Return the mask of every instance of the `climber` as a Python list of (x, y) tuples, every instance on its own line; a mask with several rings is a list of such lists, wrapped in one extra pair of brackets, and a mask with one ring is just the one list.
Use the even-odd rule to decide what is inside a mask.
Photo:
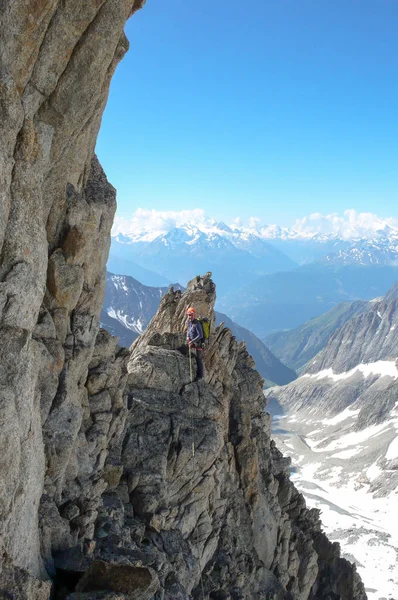
[(195, 380), (196, 381), (203, 378), (204, 372), (202, 353), (203, 331), (201, 323), (196, 318), (196, 311), (193, 307), (189, 307), (186, 311), (187, 316), (186, 331), (186, 341), (187, 345), (177, 349), (185, 355), (189, 352), (195, 355), (197, 367), (197, 372)]

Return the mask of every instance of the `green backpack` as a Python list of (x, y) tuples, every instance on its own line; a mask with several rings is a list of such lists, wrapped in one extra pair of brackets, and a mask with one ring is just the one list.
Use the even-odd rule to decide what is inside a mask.
[(201, 323), (203, 331), (203, 340), (202, 338), (203, 344), (207, 342), (210, 336), (211, 322), (208, 318), (204, 317), (198, 317), (197, 320)]

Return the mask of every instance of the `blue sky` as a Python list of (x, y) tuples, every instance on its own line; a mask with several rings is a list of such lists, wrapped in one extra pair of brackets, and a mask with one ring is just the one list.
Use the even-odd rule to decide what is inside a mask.
[(296, 219), (318, 211), (324, 214), (352, 209), (375, 213), (382, 217), (397, 217), (398, 105), (398, 41), (396, 30), (398, 3), (394, 0), (252, 0), (251, 4), (236, 0), (219, 0), (209, 4), (183, 0), (150, 0), (128, 23), (125, 31), (130, 41), (130, 50), (115, 72), (96, 150), (110, 180), (118, 191), (118, 216), (127, 218), (139, 208), (161, 211), (202, 208), (209, 216), (228, 221), (238, 217), (244, 220), (254, 216), (264, 222), (290, 226)]

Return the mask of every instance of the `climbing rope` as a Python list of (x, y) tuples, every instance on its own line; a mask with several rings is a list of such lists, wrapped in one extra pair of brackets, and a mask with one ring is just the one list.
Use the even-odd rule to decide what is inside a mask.
[(192, 384), (193, 380), (192, 361), (192, 357), (191, 350), (188, 344), (189, 366), (190, 364), (190, 381)]
[[(195, 434), (194, 421), (193, 410), (191, 413), (191, 421), (192, 443), (192, 470), (191, 481), (194, 482), (195, 472)], [(192, 358), (191, 350), (188, 345), (189, 362), (190, 368), (190, 378), (191, 384), (193, 381)], [(205, 600), (204, 587), (200, 562), (200, 557), (199, 559), (200, 579), (202, 595), (202, 600)], [(195, 509), (195, 516), (196, 522), (198, 525), (198, 515), (196, 502), (194, 502)], [(194, 488), (192, 488), (192, 493), (194, 493)]]

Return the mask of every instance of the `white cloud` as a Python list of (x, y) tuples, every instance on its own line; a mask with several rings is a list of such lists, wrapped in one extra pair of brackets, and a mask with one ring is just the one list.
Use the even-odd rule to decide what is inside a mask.
[(320, 213), (314, 213), (300, 219), (297, 219), (292, 229), (304, 235), (312, 233), (331, 234), (336, 234), (345, 239), (349, 239), (363, 237), (370, 237), (377, 231), (390, 227), (398, 230), (398, 219), (390, 218), (381, 218), (372, 213), (366, 212), (358, 212), (352, 209), (346, 209), (343, 214), (333, 213), (324, 215)]
[(249, 220), (249, 228), (251, 229), (255, 229), (259, 227), (260, 223), (260, 219), (257, 217), (250, 217)]
[[(307, 237), (318, 233), (327, 235), (334, 234), (344, 239), (367, 238), (372, 237), (376, 231), (390, 227), (398, 232), (398, 219), (392, 218), (381, 218), (375, 214), (367, 212), (358, 212), (353, 209), (348, 209), (341, 213), (336, 212), (327, 214), (316, 212), (298, 219), (290, 230), (295, 237)], [(112, 236), (119, 233), (130, 234), (138, 234), (144, 232), (150, 232), (160, 234), (168, 232), (172, 228), (188, 224), (197, 226), (204, 231), (212, 227), (210, 220), (206, 215), (203, 209), (197, 208), (179, 211), (161, 211), (138, 208), (130, 219), (116, 216), (112, 232)], [(240, 217), (228, 221), (235, 228), (244, 228), (246, 221), (249, 229), (258, 230), (262, 227), (261, 220), (253, 216), (247, 219)], [(270, 232), (278, 236), (279, 227), (275, 225), (263, 226), (266, 238)], [(283, 229), (287, 234), (290, 229)]]
[(119, 217), (115, 218), (112, 230), (112, 235), (116, 235), (120, 233), (126, 234), (147, 231), (156, 231), (160, 233), (166, 232), (175, 227), (188, 223), (198, 226), (203, 223), (206, 219), (203, 209), (198, 208), (189, 210), (177, 211), (161, 211), (138, 208), (130, 219)]

